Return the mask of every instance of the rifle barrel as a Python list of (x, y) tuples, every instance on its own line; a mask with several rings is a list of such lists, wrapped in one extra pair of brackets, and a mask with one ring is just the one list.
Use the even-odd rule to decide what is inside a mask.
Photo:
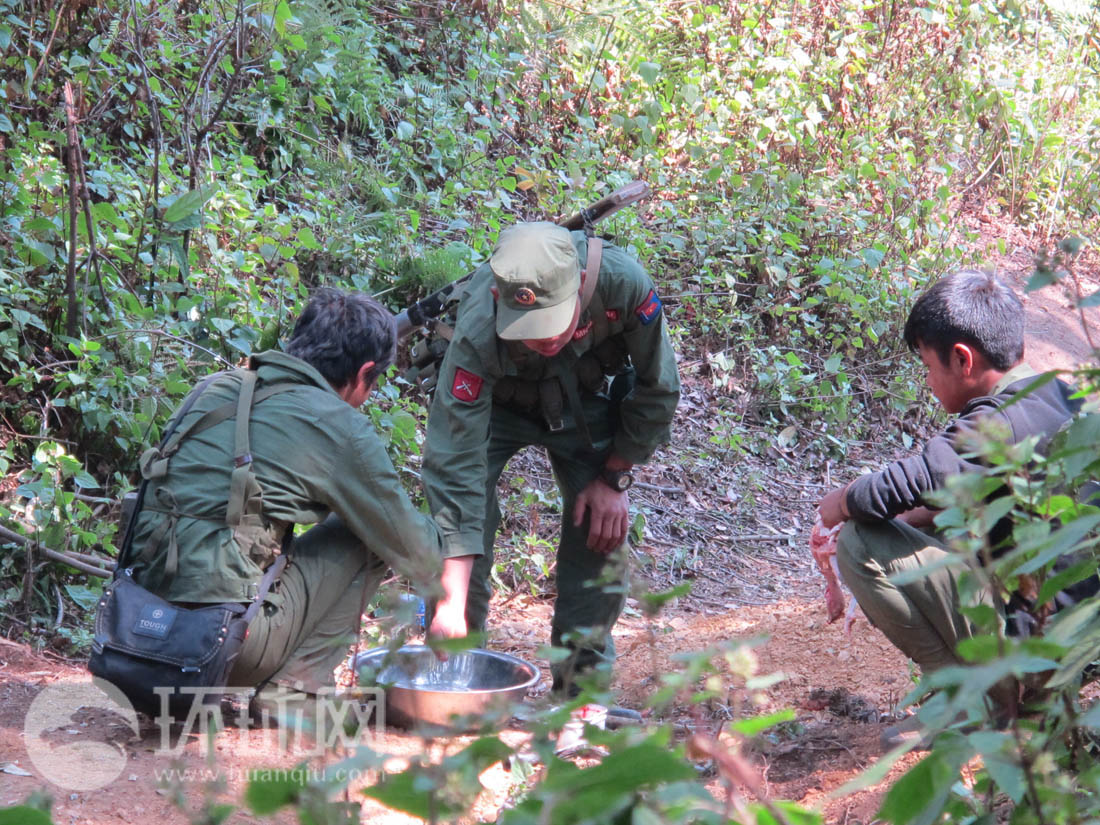
[(561, 226), (570, 230), (579, 230), (585, 228), (585, 220), (586, 214), (592, 223), (606, 218), (625, 207), (648, 197), (651, 193), (648, 183), (644, 181), (632, 181), (601, 199), (585, 210), (559, 222)]

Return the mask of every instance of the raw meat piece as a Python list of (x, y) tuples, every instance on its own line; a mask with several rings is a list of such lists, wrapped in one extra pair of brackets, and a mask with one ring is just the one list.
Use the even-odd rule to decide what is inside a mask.
[[(817, 565), (826, 581), (826, 591), (825, 595), (829, 624), (844, 615), (847, 607), (845, 595), (839, 580), (835, 559), (837, 533), (842, 525), (838, 524), (827, 530), (823, 525), (819, 514), (810, 532), (810, 549)], [(850, 626), (850, 621), (846, 621), (846, 629)]]

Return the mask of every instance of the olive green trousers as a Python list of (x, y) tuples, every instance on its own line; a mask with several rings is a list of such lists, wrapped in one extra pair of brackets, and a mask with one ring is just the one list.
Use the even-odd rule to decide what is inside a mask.
[(234, 687), (257, 686), (269, 681), (309, 693), (334, 685), (334, 668), (346, 657), (359, 629), (361, 606), (377, 589), (386, 571), (386, 565), (333, 515), (296, 538), (291, 547), (290, 562), (282, 574), (271, 599), (251, 623), (245, 643), (230, 675), (229, 684)]
[(562, 497), (561, 533), (556, 560), (556, 598), (551, 628), (551, 645), (569, 648), (570, 656), (551, 665), (555, 690), (571, 690), (574, 674), (600, 667), (604, 680), (608, 680), (615, 650), (610, 631), (622, 609), (625, 599), (624, 579), (627, 544), (606, 555), (587, 548), (589, 521), (587, 516), (579, 527), (573, 525), (575, 501), (578, 493), (599, 475), (614, 442), (611, 403), (598, 397), (585, 396), (582, 404), (592, 443), (590, 448), (568, 415), (563, 430), (551, 433), (540, 420), (495, 406), (492, 414), (488, 452), (483, 556), (475, 558), (466, 605), (466, 619), (469, 632), (484, 631), (488, 615), (495, 539), (501, 520), (496, 484), (508, 460), (527, 445), (545, 448)]
[[(942, 667), (964, 663), (955, 650), (959, 642), (976, 634), (976, 629), (960, 610), (963, 605), (958, 594), (958, 579), (962, 571), (957, 565), (938, 567), (919, 580), (898, 586), (887, 579), (893, 574), (931, 568), (950, 554), (945, 544), (936, 538), (897, 519), (879, 523), (846, 522), (839, 535), (837, 545), (837, 563), (842, 578), (873, 625), (883, 632), (892, 643), (927, 673)], [(973, 602), (995, 606), (989, 592), (980, 592)]]

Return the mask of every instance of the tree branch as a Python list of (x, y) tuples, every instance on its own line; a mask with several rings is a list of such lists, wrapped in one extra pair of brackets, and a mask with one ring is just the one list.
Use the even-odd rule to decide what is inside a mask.
[(26, 87), (26, 93), (25, 97), (29, 100), (40, 72), (47, 62), (59, 28), (61, 20), (64, 15), (65, 9), (65, 4), (63, 1), (60, 6), (50, 38), (45, 48), (41, 59), (36, 66), (31, 78)]
[[(148, 69), (144, 56), (138, 19), (136, 0), (132, 0), (130, 5), (133, 24), (133, 34), (134, 52), (140, 66), (144, 88), (154, 131), (153, 178), (151, 193), (142, 210), (139, 228), (136, 237), (135, 261), (139, 260), (145, 231), (145, 220), (151, 206), (155, 230), (157, 218), (156, 210), (159, 199), (159, 161), (163, 138), (159, 109), (150, 85)], [(152, 302), (154, 285), (154, 269), (151, 265), (149, 275), (149, 301)], [(155, 243), (152, 257), (156, 258)]]
[(232, 368), (234, 365), (222, 356), (212, 351), (193, 342), (179, 336), (172, 334), (160, 329), (128, 329), (124, 330), (118, 330), (100, 335), (91, 340), (104, 339), (119, 335), (138, 334), (148, 334), (168, 338), (187, 345), (206, 353), (215, 359)]
[[(194, 189), (198, 186), (199, 166), (199, 159), (206, 138), (218, 122), (225, 107), (236, 91), (242, 74), (242, 66), (248, 43), (244, 21), (244, 13), (242, 1), (238, 0), (235, 19), (229, 32), (216, 44), (203, 68), (195, 94), (196, 99), (200, 97), (199, 88), (205, 89), (222, 53), (232, 37), (236, 42), (236, 48), (233, 55), (233, 73), (229, 78), (224, 93), (205, 123), (197, 130), (194, 140), (188, 144), (189, 162), (189, 188)], [(186, 230), (183, 234), (182, 244), (184, 257), (188, 254), (191, 230)]]
[[(109, 578), (112, 574), (110, 570), (83, 561), (66, 552), (54, 550), (0, 525), (0, 540), (17, 543), (26, 549), (29, 558), (33, 558), (33, 554), (36, 550), (47, 558), (67, 564), (88, 574), (103, 578)], [(33, 567), (28, 567), (27, 574), (32, 575)], [(110, 563), (106, 560), (97, 559), (96, 561)], [(86, 556), (82, 554), (78, 554), (86, 558), (96, 558)]]
[(66, 81), (64, 88), (64, 103), (66, 119), (66, 130), (68, 142), (69, 212), (69, 252), (65, 284), (65, 292), (67, 300), (66, 334), (70, 337), (76, 337), (79, 305), (76, 292), (76, 269), (77, 203), (79, 182), (77, 172), (77, 138), (74, 93), (71, 81)]
[(109, 318), (113, 316), (105, 291), (99, 261), (101, 257), (96, 244), (94, 223), (82, 149), (77, 128), (79, 121), (76, 117), (75, 95), (70, 102), (70, 84), (66, 82), (66, 105), (67, 119), (71, 110), (73, 120), (70, 127), (71, 156), (75, 157), (77, 187), (85, 218), (89, 247), (89, 254), (86, 262), (91, 264), (94, 270), (103, 308)]

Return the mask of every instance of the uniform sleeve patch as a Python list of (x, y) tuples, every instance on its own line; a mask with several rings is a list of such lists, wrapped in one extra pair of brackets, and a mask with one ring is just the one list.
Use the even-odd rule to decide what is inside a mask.
[(482, 378), (462, 368), (456, 368), (451, 391), (454, 398), (459, 401), (468, 402), (476, 401), (479, 397), (483, 384)]
[(648, 325), (657, 318), (660, 313), (662, 305), (659, 297), (654, 289), (651, 289), (648, 294), (645, 300), (635, 309), (635, 313), (643, 325)]

